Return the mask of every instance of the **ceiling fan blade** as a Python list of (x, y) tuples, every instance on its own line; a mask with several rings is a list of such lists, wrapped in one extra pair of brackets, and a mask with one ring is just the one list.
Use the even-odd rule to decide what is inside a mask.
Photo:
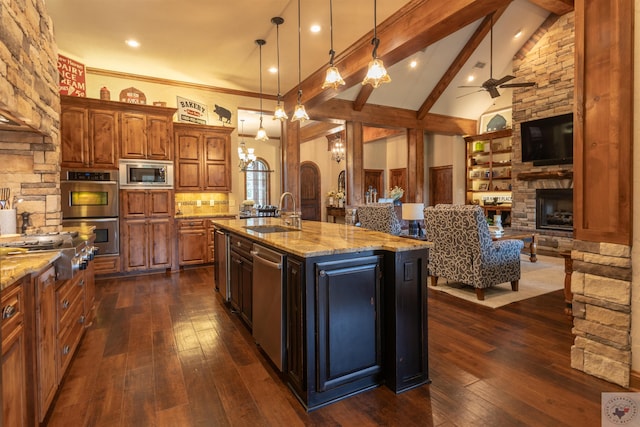
[(515, 79), (515, 76), (509, 75), (505, 75), (505, 76), (494, 82), (495, 86), (498, 86), (503, 84), (511, 80)]
[(459, 98), (466, 97), (466, 96), (474, 94), (478, 92), (484, 91), (486, 89), (482, 89), (472, 92), (461, 95), (456, 97), (457, 98)]
[(532, 87), (536, 85), (536, 83), (534, 82), (524, 82), (522, 83), (517, 83), (503, 84), (498, 87), (503, 88), (511, 88), (528, 87)]
[(476, 89), (484, 88), (482, 86), (474, 85), (461, 85), (463, 86), (458, 86), (458, 88), (478, 88)]
[(493, 98), (496, 98), (500, 96), (500, 94), (495, 86), (494, 86), (487, 88), (487, 90), (490, 94), (492, 99)]

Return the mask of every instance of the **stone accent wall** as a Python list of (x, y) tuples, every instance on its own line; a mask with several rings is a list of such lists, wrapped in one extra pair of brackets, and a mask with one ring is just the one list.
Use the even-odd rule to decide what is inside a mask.
[[(520, 55), (514, 59), (514, 75), (518, 77), (518, 81), (533, 81), (537, 83), (536, 87), (519, 90), (514, 90), (512, 118), (513, 122), (512, 185), (512, 213), (511, 224), (514, 229), (529, 230), (536, 230), (536, 205), (535, 194), (537, 188), (573, 188), (573, 179), (562, 179), (518, 180), (517, 175), (524, 172), (540, 172), (564, 170), (573, 171), (573, 165), (533, 166), (531, 162), (521, 163), (521, 147), (520, 122), (573, 112), (574, 84), (574, 49), (575, 37), (573, 12), (562, 16), (543, 34), (531, 38), (539, 37), (538, 41), (524, 56)], [(541, 253), (567, 251), (572, 247), (572, 233), (559, 231), (538, 231), (540, 235), (538, 246)]]
[(630, 337), (631, 319), (631, 246), (594, 242), (574, 241), (574, 249), (572, 255), (574, 272), (572, 278), (574, 326), (572, 331), (575, 336), (575, 340), (571, 350), (571, 366), (592, 375), (629, 388), (631, 365), (631, 341)]
[[(47, 14), (44, 0), (0, 1), (0, 111), (5, 111), (30, 127), (34, 132), (0, 130), (0, 187), (10, 187), (12, 198), (24, 200), (16, 205), (12, 199), (12, 207), (17, 208), (19, 218), (21, 212), (32, 212), (31, 227), (28, 232), (45, 232), (58, 231), (60, 226), (59, 155), (60, 150), (59, 135), (59, 120), (60, 104), (58, 92), (57, 49), (54, 38), (51, 18)], [(18, 228), (22, 222), (18, 219)]]

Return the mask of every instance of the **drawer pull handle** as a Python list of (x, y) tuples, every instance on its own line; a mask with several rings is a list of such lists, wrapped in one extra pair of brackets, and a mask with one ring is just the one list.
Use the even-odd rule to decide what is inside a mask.
[(62, 303), (62, 307), (63, 309), (67, 309), (69, 307), (70, 303), (68, 299), (64, 299)]
[(63, 355), (68, 355), (70, 351), (70, 346), (68, 345), (66, 345), (64, 346), (62, 351)]
[(85, 320), (85, 316), (83, 315), (81, 315), (78, 321), (78, 323), (83, 324), (84, 324)]
[(326, 271), (324, 270), (320, 270), (319, 274), (321, 278), (322, 277), (325, 277), (326, 275)]
[(84, 279), (82, 279), (80, 280), (78, 285), (82, 287), (82, 285), (83, 287), (85, 283)]
[(17, 312), (15, 306), (11, 305), (4, 307), (2, 311), (2, 318), (4, 319), (8, 319), (14, 316)]

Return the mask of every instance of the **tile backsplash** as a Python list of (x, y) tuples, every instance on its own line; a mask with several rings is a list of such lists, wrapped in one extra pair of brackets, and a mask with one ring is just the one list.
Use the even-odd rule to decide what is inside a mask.
[(180, 213), (184, 215), (195, 214), (205, 214), (209, 213), (213, 214), (228, 213), (230, 210), (229, 198), (227, 193), (175, 193), (175, 210), (176, 214)]

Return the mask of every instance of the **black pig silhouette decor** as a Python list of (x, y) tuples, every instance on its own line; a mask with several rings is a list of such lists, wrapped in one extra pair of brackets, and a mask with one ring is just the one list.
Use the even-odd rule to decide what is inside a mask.
[(231, 112), (227, 109), (223, 107), (216, 104), (215, 103), (215, 107), (214, 112), (218, 115), (219, 119), (223, 124), (226, 123), (230, 124), (231, 122), (231, 116), (232, 116)]

